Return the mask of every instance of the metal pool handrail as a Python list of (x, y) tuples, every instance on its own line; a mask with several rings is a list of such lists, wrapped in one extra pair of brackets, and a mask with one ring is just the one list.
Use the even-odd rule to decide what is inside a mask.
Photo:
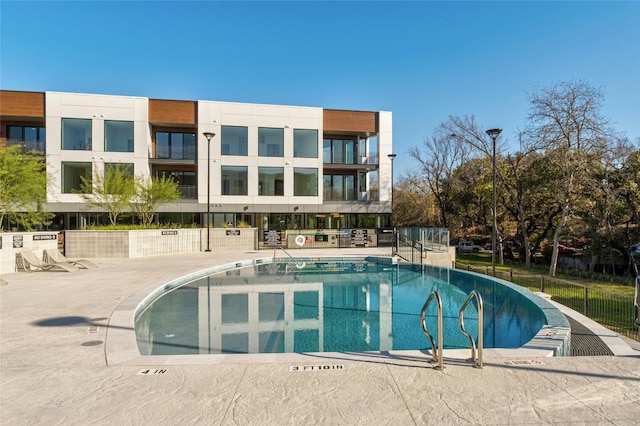
[[(468, 297), (460, 309), (459, 314), (459, 322), (462, 333), (468, 338), (471, 346), (471, 360), (476, 362), (476, 368), (483, 368), (483, 302), (482, 297), (476, 289), (470, 292)], [(465, 330), (464, 323), (464, 310), (474, 297), (476, 298), (478, 309), (478, 319), (477, 358), (476, 355), (476, 344), (472, 336)]]
[[(439, 294), (434, 289), (431, 293), (424, 304), (421, 310), (421, 321), (423, 333), (427, 336), (431, 344), (432, 350), (432, 362), (438, 362), (438, 365), (437, 369), (442, 370), (443, 368), (443, 334), (442, 303)], [(437, 304), (437, 328), (438, 350), (436, 351), (435, 343), (431, 335), (428, 331), (425, 318), (427, 308), (433, 299), (435, 299)]]
[(293, 260), (298, 268), (302, 268), (305, 266), (305, 262), (298, 263), (298, 260), (295, 258), (290, 254), (281, 246), (274, 246), (274, 260), (276, 256), (276, 251), (278, 248), (282, 250), (289, 258)]

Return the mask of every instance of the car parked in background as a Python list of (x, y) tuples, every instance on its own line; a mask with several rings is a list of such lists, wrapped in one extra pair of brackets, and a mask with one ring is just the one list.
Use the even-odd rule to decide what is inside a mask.
[(478, 253), (482, 248), (481, 246), (473, 243), (473, 241), (466, 240), (462, 240), (457, 244), (456, 249), (456, 253)]
[[(573, 255), (577, 253), (577, 249), (574, 247), (562, 244), (558, 244), (558, 254), (561, 255)], [(551, 252), (553, 249), (553, 245), (546, 245), (548, 246), (543, 246), (540, 251), (542, 255), (543, 254), (547, 251)]]

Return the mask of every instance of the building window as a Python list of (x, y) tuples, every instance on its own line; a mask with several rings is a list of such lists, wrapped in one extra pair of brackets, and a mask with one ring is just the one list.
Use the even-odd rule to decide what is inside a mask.
[(310, 130), (294, 129), (294, 157), (307, 158), (318, 158), (318, 130)]
[(294, 168), (294, 196), (318, 196), (318, 168)]
[(116, 152), (134, 152), (134, 123), (130, 121), (105, 121), (105, 151)]
[(352, 200), (356, 200), (355, 183), (355, 176), (351, 175), (323, 175), (323, 194), (324, 200), (331, 200), (335, 201)]
[(156, 159), (163, 159), (196, 160), (196, 133), (169, 132), (159, 131), (156, 132), (155, 155)]
[(134, 185), (134, 163), (104, 163), (104, 189), (107, 194), (120, 194), (124, 193)]
[(221, 180), (222, 187), (221, 189), (222, 195), (247, 195), (247, 167), (239, 166), (222, 166), (221, 170), (222, 172), (222, 182)]
[(171, 178), (178, 185), (178, 189), (183, 199), (197, 199), (197, 179), (195, 171), (167, 170), (156, 170), (155, 175), (157, 177)]
[(356, 164), (356, 144), (354, 139), (323, 139), (323, 162), (326, 164)]
[(284, 157), (284, 129), (274, 128), (259, 128), (258, 133), (258, 156), (275, 157)]
[(222, 155), (226, 155), (247, 156), (248, 135), (248, 131), (247, 127), (233, 126), (222, 126), (221, 131), (221, 151)]
[(284, 169), (276, 167), (259, 167), (259, 195), (274, 196), (284, 196)]
[(89, 162), (62, 162), (62, 193), (75, 193), (81, 190), (82, 184), (82, 177), (90, 182), (92, 179), (92, 164)]
[(89, 119), (76, 119), (62, 118), (62, 150), (92, 150), (92, 121)]
[(362, 192), (366, 192), (367, 190), (367, 176), (366, 172), (359, 172), (359, 191)]
[(18, 143), (22, 144), (27, 151), (35, 150), (45, 152), (46, 131), (45, 127), (27, 126), (9, 125), (7, 128), (8, 144)]

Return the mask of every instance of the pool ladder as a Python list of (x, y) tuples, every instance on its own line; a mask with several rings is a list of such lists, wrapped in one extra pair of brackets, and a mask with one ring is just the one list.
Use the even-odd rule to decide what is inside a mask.
[[(476, 368), (483, 368), (483, 302), (482, 297), (478, 291), (472, 290), (459, 311), (459, 323), (461, 331), (469, 340), (471, 348), (471, 361), (475, 363)], [(432, 349), (432, 362), (438, 362), (437, 369), (441, 370), (444, 368), (443, 363), (443, 339), (442, 302), (438, 293), (434, 289), (426, 300), (421, 310), (421, 322), (423, 332), (430, 341)], [(475, 297), (478, 308), (478, 332), (477, 345), (472, 336), (466, 330), (464, 326), (464, 311), (469, 304)], [(436, 351), (436, 346), (432, 337), (427, 328), (426, 321), (426, 311), (429, 305), (434, 299), (437, 304), (437, 332), (438, 348)]]
[(294, 261), (297, 268), (300, 269), (306, 266), (304, 262), (300, 262), (290, 254), (281, 246), (274, 246), (274, 254), (273, 256), (275, 260), (276, 256), (276, 251), (278, 248), (282, 250), (288, 257)]

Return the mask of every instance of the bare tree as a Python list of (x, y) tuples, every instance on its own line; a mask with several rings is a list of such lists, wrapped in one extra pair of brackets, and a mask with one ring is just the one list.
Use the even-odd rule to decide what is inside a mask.
[(411, 172), (407, 172), (407, 174), (399, 179), (394, 188), (394, 221), (398, 226), (419, 227), (433, 226), (439, 223), (440, 215), (435, 204), (435, 198), (428, 188), (416, 173)]
[(543, 152), (548, 160), (561, 176), (559, 189), (560, 197), (561, 214), (554, 233), (552, 255), (549, 276), (555, 276), (558, 257), (558, 243), (576, 195), (576, 181), (584, 175), (588, 160), (606, 147), (608, 139), (614, 135), (607, 121), (600, 116), (600, 104), (603, 96), (599, 90), (582, 81), (571, 81), (536, 90), (530, 96), (531, 106), (524, 141), (527, 149)]
[[(420, 165), (418, 173), (424, 178), (428, 188), (428, 192), (434, 196), (440, 213), (440, 226), (449, 227), (447, 207), (453, 194), (452, 182), (456, 169), (467, 161), (469, 157), (470, 147), (459, 139), (438, 131), (430, 137), (426, 138), (421, 146), (412, 148), (409, 153), (411, 157), (418, 161)], [(426, 188), (421, 191), (427, 192)]]

